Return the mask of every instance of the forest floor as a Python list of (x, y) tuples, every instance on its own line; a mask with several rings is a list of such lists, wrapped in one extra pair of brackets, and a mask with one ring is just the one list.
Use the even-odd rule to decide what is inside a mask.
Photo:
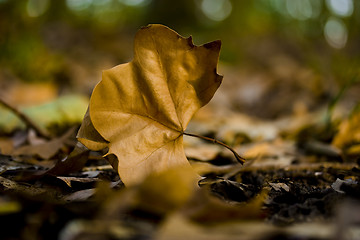
[[(160, 186), (151, 186), (151, 179), (136, 187), (125, 188), (117, 173), (102, 156), (104, 152), (88, 151), (72, 156), (72, 163), (65, 168), (49, 171), (56, 163), (67, 159), (76, 144), (76, 134), (80, 123), (67, 122), (69, 118), (49, 128), (55, 133), (50, 139), (43, 136), (28, 123), (13, 127), (1, 122), (2, 132), (0, 140), (0, 215), (1, 239), (59, 239), (63, 240), (98, 239), (254, 239), (262, 240), (279, 239), (360, 239), (360, 170), (359, 166), (360, 142), (359, 114), (350, 103), (358, 101), (352, 97), (357, 90), (352, 88), (333, 106), (320, 102), (321, 96), (300, 85), (301, 77), (290, 84), (279, 83), (271, 79), (263, 82), (264, 75), (235, 72), (224, 67), (226, 77), (223, 85), (209, 105), (200, 111), (191, 122), (186, 131), (220, 140), (233, 147), (247, 162), (243, 165), (239, 164), (229, 151), (211, 143), (184, 135), (184, 146), (186, 154), (193, 167), (202, 177), (198, 188), (186, 196), (187, 190), (182, 187), (182, 180), (176, 177), (164, 180)], [(86, 165), (80, 170), (72, 171), (78, 162)], [(5, 114), (20, 115), (12, 109)], [(72, 99), (70, 105), (77, 101), (83, 107), (80, 99)], [(28, 111), (30, 117), (34, 116), (36, 126), (36, 113)], [(179, 204), (180, 199), (187, 198), (183, 204)], [(310, 78), (305, 72), (302, 78)]]

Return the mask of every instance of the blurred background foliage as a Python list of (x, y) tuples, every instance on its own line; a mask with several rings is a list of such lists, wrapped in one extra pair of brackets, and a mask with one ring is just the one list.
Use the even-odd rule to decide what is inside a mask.
[[(57, 93), (64, 93), (73, 91), (89, 94), (94, 86), (101, 78), (101, 70), (126, 62), (131, 60), (134, 33), (142, 26), (152, 23), (160, 23), (168, 26), (186, 37), (192, 34), (195, 44), (200, 44), (221, 38), (222, 42), (221, 64), (238, 69), (251, 69), (252, 74), (262, 72), (266, 75), (277, 79), (286, 78), (286, 82), (299, 81), (293, 87), (295, 92), (298, 87), (307, 88), (320, 99), (331, 100), (350, 80), (358, 77), (360, 58), (360, 1), (350, 0), (258, 0), (254, 1), (238, 0), (185, 0), (179, 1), (157, 0), (23, 0), (17, 1), (7, 0), (0, 0), (0, 88), (5, 89), (14, 82), (45, 82), (56, 86)], [(285, 82), (273, 85), (273, 89), (280, 88)], [(261, 108), (254, 115), (261, 115)], [(239, 109), (247, 109), (242, 104)], [(276, 117), (276, 113), (266, 117)], [(357, 99), (351, 106), (358, 104)], [(254, 109), (251, 103), (248, 108)], [(278, 95), (273, 90), (272, 95)]]

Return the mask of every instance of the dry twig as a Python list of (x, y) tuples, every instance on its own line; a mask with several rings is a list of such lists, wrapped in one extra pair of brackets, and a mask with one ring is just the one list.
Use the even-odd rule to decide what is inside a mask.
[(1, 104), (5, 107), (11, 111), (17, 116), (26, 124), (28, 128), (32, 128), (37, 134), (37, 135), (47, 139), (51, 139), (52, 138), (50, 134), (44, 129), (43, 129), (40, 127), (31, 119), (26, 115), (19, 110), (14, 106), (13, 106), (6, 101), (0, 97), (0, 104)]

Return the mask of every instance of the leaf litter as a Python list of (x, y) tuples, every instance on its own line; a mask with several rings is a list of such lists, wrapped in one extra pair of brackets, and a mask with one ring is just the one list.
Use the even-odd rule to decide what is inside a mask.
[[(77, 143), (75, 137), (78, 128), (55, 134), (48, 140), (28, 128), (2, 137), (0, 161), (1, 165), (0, 188), (0, 225), (10, 227), (2, 232), (2, 239), (185, 239), (305, 239), (358, 239), (359, 220), (354, 211), (359, 208), (360, 189), (358, 184), (360, 176), (357, 147), (359, 143), (357, 131), (357, 113), (331, 120), (331, 126), (323, 122), (326, 111), (312, 112), (300, 111), (275, 120), (262, 120), (239, 113), (230, 109), (218, 109), (216, 98), (209, 105), (198, 112), (188, 126), (187, 131), (217, 139), (229, 145), (248, 160), (241, 166), (230, 152), (206, 141), (184, 136), (184, 152), (193, 168), (201, 177), (201, 181), (194, 181), (194, 176), (188, 168), (171, 168), (163, 171), (147, 172), (125, 188), (122, 179), (127, 177), (117, 171), (120, 157), (126, 160), (117, 147), (108, 155), (109, 145), (113, 139), (99, 122), (105, 118), (92, 122), (91, 112), (92, 104), (90, 99), (90, 110), (83, 121), (89, 134), (85, 134), (89, 141), (85, 143), (91, 150)], [(163, 33), (158, 36), (160, 43), (167, 34)], [(145, 94), (144, 99), (151, 100)], [(172, 31), (170, 35), (177, 36)]]

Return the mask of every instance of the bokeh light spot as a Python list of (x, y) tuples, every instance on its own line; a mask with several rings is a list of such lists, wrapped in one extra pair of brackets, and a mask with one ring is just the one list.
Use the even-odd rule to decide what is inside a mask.
[(348, 35), (346, 25), (339, 19), (332, 17), (330, 18), (329, 18), (325, 25), (324, 30), (324, 34), (326, 39), (330, 46), (331, 46), (338, 49), (343, 48), (346, 44)]
[(132, 6), (144, 6), (150, 3), (150, 0), (121, 0), (119, 1), (125, 4), (125, 5)]
[(95, 0), (97, 1), (93, 1), (93, 3), (94, 5), (103, 6), (111, 3), (111, 0)]
[(312, 5), (309, 0), (287, 0), (286, 5), (287, 10), (290, 15), (294, 18), (301, 20), (305, 20), (311, 18), (313, 14), (313, 12)]
[(80, 11), (85, 10), (90, 7), (93, 1), (91, 0), (67, 0), (66, 3), (69, 8), (74, 11)]
[(49, 0), (29, 0), (26, 7), (28, 15), (31, 17), (37, 17), (43, 14), (47, 9), (49, 5)]
[(343, 17), (351, 16), (352, 15), (354, 6), (353, 5), (353, 1), (351, 0), (327, 0), (327, 5), (331, 12), (335, 14), (336, 15)]
[(231, 13), (232, 9), (232, 5), (230, 1), (228, 0), (203, 0), (201, 4), (201, 8), (204, 14), (210, 19), (216, 21), (221, 21), (227, 18)]

